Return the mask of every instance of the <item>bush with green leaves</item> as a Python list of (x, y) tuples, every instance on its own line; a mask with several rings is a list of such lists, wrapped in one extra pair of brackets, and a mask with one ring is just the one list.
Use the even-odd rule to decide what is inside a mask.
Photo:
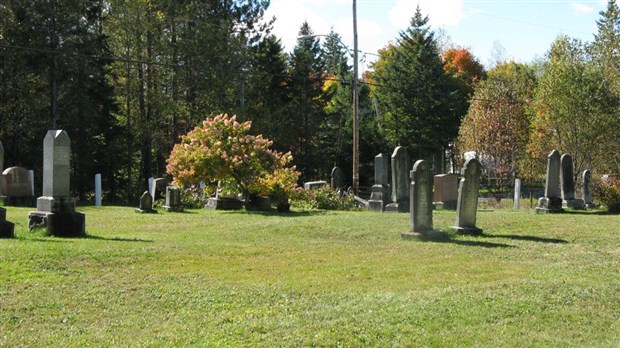
[(618, 214), (620, 213), (620, 179), (616, 178), (609, 178), (596, 183), (595, 182), (594, 188), (594, 192), (597, 198), (602, 205), (606, 207), (609, 213)]
[(355, 201), (352, 196), (344, 195), (342, 196), (338, 191), (334, 190), (327, 186), (323, 186), (315, 189), (303, 191), (297, 195), (293, 201), (293, 206), (305, 209), (343, 210), (352, 210), (356, 209)]

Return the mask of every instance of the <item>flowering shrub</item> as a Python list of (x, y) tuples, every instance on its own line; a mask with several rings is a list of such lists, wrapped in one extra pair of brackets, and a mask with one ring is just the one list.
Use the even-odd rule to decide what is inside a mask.
[(297, 179), (299, 174), (294, 167), (287, 167), (293, 156), (289, 153), (283, 154), (271, 149), (272, 142), (261, 135), (253, 135), (247, 134), (251, 127), (251, 121), (241, 122), (236, 121), (236, 116), (221, 114), (203, 121), (202, 125), (196, 127), (186, 135), (181, 137), (181, 142), (175, 145), (167, 161), (167, 172), (172, 176), (175, 183), (180, 186), (196, 185), (199, 181), (212, 182), (220, 182), (224, 187), (232, 188), (243, 195), (247, 202), (250, 195), (279, 195), (284, 199), (295, 193)]
[(609, 213), (617, 214), (620, 213), (620, 179), (610, 178), (602, 182), (597, 183), (594, 187), (594, 192), (597, 197), (600, 201), (602, 205), (606, 206)]

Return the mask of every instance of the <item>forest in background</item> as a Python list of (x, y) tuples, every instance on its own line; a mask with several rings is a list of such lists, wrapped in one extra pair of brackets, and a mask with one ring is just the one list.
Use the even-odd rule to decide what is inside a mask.
[[(36, 170), (36, 183), (42, 183), (42, 141), (48, 129), (66, 129), (72, 140), (72, 188), (81, 201), (90, 199), (94, 175), (101, 172), (107, 201), (130, 203), (145, 190), (147, 178), (165, 176), (166, 161), (175, 142), (207, 117), (225, 112), (253, 122), (252, 131), (274, 141), (275, 150), (292, 153), (302, 181), (326, 178), (335, 164), (343, 170), (345, 178), (351, 178), (352, 156), (351, 68), (350, 50), (343, 46), (338, 32), (318, 36), (307, 23), (300, 23), (297, 34), (302, 38), (290, 53), (285, 52), (280, 40), (269, 32), (273, 19), (264, 16), (268, 0), (97, 0), (37, 1), (5, 1), (0, 7), (0, 135), (6, 153), (5, 167), (17, 165)], [(374, 155), (391, 152), (396, 145), (407, 146), (412, 158), (439, 158), (448, 150), (457, 166), (463, 151), (476, 151), (485, 166), (487, 176), (505, 184), (517, 175), (531, 181), (540, 180), (548, 152), (553, 148), (573, 155), (577, 172), (588, 167), (596, 173), (620, 171), (620, 150), (614, 136), (620, 128), (617, 105), (620, 98), (620, 16), (616, 2), (611, 0), (597, 23), (599, 32), (591, 44), (559, 36), (543, 60), (526, 64), (501, 60), (487, 71), (466, 48), (441, 44), (421, 11), (412, 14), (411, 25), (380, 52), (378, 61), (360, 77), (360, 185), (372, 186)]]

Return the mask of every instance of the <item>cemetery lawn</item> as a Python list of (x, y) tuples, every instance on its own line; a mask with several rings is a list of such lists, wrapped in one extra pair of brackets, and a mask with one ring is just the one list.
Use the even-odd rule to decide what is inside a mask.
[[(93, 346), (433, 346), (564, 346), (617, 347), (620, 340), (620, 216), (591, 213), (574, 213), (538, 215), (528, 211), (498, 210), (478, 213), (478, 226), (485, 230), (481, 237), (452, 235), (445, 241), (421, 241), (401, 240), (400, 233), (408, 230), (409, 214), (381, 214), (365, 212), (295, 212), (285, 215), (194, 210), (184, 213), (137, 214), (131, 207), (79, 208), (86, 213), (87, 238), (63, 239), (27, 232), (28, 209), (8, 207), (7, 219), (16, 223), (16, 239), (0, 241), (0, 346), (76, 347)], [(448, 231), (456, 215), (450, 211), (435, 211), (435, 227)]]

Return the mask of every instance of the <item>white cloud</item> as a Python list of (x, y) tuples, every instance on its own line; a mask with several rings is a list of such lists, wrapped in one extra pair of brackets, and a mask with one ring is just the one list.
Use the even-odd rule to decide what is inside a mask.
[(463, 2), (463, 0), (444, 0), (440, 1), (434, 0), (420, 0), (416, 1), (408, 0), (398, 0), (390, 12), (390, 18), (393, 24), (399, 28), (403, 29), (409, 26), (411, 18), (414, 16), (416, 8), (419, 4), (423, 15), (429, 17), (430, 26), (457, 26), (465, 16)]
[(571, 6), (578, 14), (589, 14), (593, 12), (594, 12), (594, 8), (591, 7), (582, 3), (577, 2), (573, 2), (572, 1)]
[(312, 6), (318, 3), (315, 1), (301, 1), (272, 1), (266, 13), (265, 18), (269, 18), (276, 17), (276, 22), (274, 23), (273, 34), (282, 40), (284, 46), (287, 50), (291, 49), (295, 46), (300, 26), (305, 20), (309, 23), (311, 28), (315, 34), (323, 34), (329, 32), (331, 26), (319, 12)]

